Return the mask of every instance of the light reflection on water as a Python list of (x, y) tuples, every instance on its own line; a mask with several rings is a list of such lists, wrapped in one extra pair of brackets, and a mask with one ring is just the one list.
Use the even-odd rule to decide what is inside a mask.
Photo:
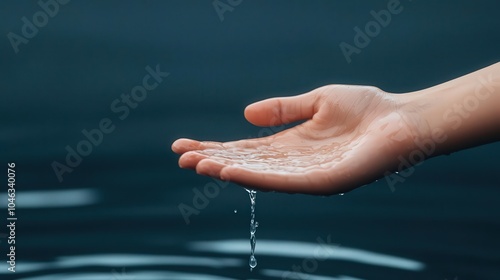
[[(202, 251), (221, 255), (217, 256), (159, 255), (137, 254), (100, 254), (57, 257), (54, 261), (44, 262), (18, 262), (17, 275), (22, 276), (24, 280), (77, 280), (90, 279), (95, 280), (104, 279), (108, 280), (189, 279), (229, 279), (224, 274), (232, 276), (227, 270), (231, 268), (245, 270), (246, 266), (245, 258), (249, 251), (248, 240), (215, 240), (211, 241), (190, 242), (186, 246), (188, 251)], [(423, 270), (426, 266), (421, 262), (396, 256), (377, 253), (364, 250), (333, 245), (303, 242), (272, 240), (261, 240), (256, 254), (268, 257), (263, 268), (257, 270), (252, 273), (253, 278), (285, 279), (293, 271), (279, 269), (273, 261), (284, 257), (291, 268), (293, 264), (308, 258), (317, 258), (329, 262), (328, 266), (332, 264), (332, 260), (413, 271)], [(303, 271), (292, 276), (305, 279), (320, 280), (359, 280), (362, 279), (346, 275), (345, 272), (337, 276), (330, 276), (318, 274), (310, 274)], [(1, 269), (0, 274), (8, 274), (7, 269)], [(164, 266), (166, 270), (158, 270), (158, 266)], [(115, 268), (122, 268), (121, 272)], [(34, 276), (24, 274), (37, 274)]]
[(294, 272), (294, 273), (290, 278), (286, 276), (291, 274), (290, 271), (277, 270), (271, 269), (264, 269), (260, 272), (264, 275), (270, 277), (275, 277), (281, 279), (296, 279), (319, 280), (363, 280), (363, 279), (342, 275), (335, 277), (320, 275), (316, 275), (305, 273), (300, 273)]
[(139, 272), (128, 272), (124, 277), (113, 278), (113, 276), (108, 273), (75, 273), (53, 274), (41, 276), (30, 277), (18, 279), (19, 280), (140, 280), (152, 280), (167, 279), (190, 280), (198, 280), (202, 279), (211, 280), (227, 280), (234, 279), (206, 274), (167, 271), (141, 271)]
[(83, 256), (61, 257), (57, 264), (61, 267), (67, 267), (90, 266), (94, 265), (115, 267), (116, 266), (131, 266), (154, 265), (168, 265), (191, 266), (202, 266), (218, 268), (233, 266), (239, 266), (243, 263), (239, 259), (225, 258), (194, 257), (190, 256), (168, 255), (156, 256), (158, 255), (133, 255), (111, 254), (104, 254), (102, 255), (89, 255)]
[[(77, 268), (93, 266), (123, 267), (164, 265), (177, 266), (192, 266), (216, 268), (233, 267), (238, 267), (242, 265), (244, 261), (234, 258), (197, 257), (173, 255), (146, 255), (124, 254), (102, 254), (100, 255), (66, 256), (57, 258), (54, 262), (31, 262), (27, 263), (19, 262), (18, 265), (21, 273), (54, 269), (62, 269)], [(11, 273), (6, 269), (1, 269), (0, 274), (6, 274)]]
[[(20, 190), (16, 191), (16, 203), (19, 208), (50, 208), (83, 206), (95, 204), (99, 201), (99, 193), (94, 189), (71, 189), (67, 190), (50, 190), (28, 191), (22, 191)], [(3, 192), (0, 196), (0, 201), (7, 201), (7, 194)], [(7, 208), (7, 204), (1, 202), (0, 207)]]
[[(322, 259), (340, 260), (394, 268), (415, 271), (423, 270), (426, 266), (421, 262), (401, 257), (372, 252), (364, 250), (333, 245), (303, 242), (272, 240), (260, 240), (258, 249), (256, 251), (256, 255), (264, 255), (285, 257), (306, 258), (313, 258), (317, 256), (320, 248), (322, 252)], [(189, 244), (189, 248), (198, 251), (203, 251), (232, 254), (241, 254), (248, 253), (248, 240), (222, 240), (220, 241), (194, 242)]]

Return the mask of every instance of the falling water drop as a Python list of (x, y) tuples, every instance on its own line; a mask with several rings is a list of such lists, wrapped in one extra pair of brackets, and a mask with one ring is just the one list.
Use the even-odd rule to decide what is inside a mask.
[(237, 212), (237, 210), (235, 208), (233, 212), (236, 214)]
[(257, 261), (254, 255), (251, 255), (250, 258), (249, 262), (250, 270), (251, 272), (257, 265)]
[(340, 196), (343, 196), (345, 194), (343, 193), (339, 193)]
[(245, 189), (249, 194), (250, 199), (251, 203), (251, 209), (250, 230), (250, 241), (251, 249), (249, 262), (250, 270), (251, 272), (257, 265), (257, 260), (256, 260), (254, 252), (255, 252), (256, 238), (255, 234), (258, 226), (258, 222), (255, 221), (255, 215), (256, 195), (256, 191), (254, 190)]

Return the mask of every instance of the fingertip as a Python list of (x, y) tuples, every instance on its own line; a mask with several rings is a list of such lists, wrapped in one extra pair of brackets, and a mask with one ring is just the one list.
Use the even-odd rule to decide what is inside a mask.
[(208, 160), (201, 160), (196, 166), (196, 173), (200, 175), (212, 176), (213, 174), (213, 172), (211, 172), (209, 164), (207, 164), (208, 162)]
[(171, 144), (171, 150), (176, 153), (180, 153), (180, 144), (184, 139), (185, 138), (181, 138), (176, 140)]
[(231, 176), (229, 170), (230, 172), (231, 167), (227, 167), (225, 168), (224, 168), (220, 171), (219, 176), (221, 180), (226, 181), (231, 181)]
[(196, 167), (196, 171), (198, 174), (212, 177), (216, 178), (220, 178), (220, 174), (223, 169), (226, 165), (222, 163), (207, 158), (202, 160), (198, 163)]
[(318, 101), (314, 94), (303, 94), (301, 95), (286, 97), (271, 98), (256, 102), (247, 106), (245, 109), (245, 118), (252, 124), (260, 126), (274, 126), (291, 123), (295, 121), (312, 118), (316, 111), (314, 104)]
[(183, 154), (180, 156), (178, 163), (181, 168), (195, 169), (198, 163), (207, 157), (207, 156), (194, 152), (187, 152)]
[(246, 120), (255, 125), (263, 125), (260, 123), (259, 116), (259, 103), (262, 101), (258, 101), (260, 102), (253, 103), (247, 106), (244, 111), (244, 116)]
[(171, 147), (174, 152), (178, 154), (182, 154), (187, 152), (190, 151), (199, 149), (203, 148), (203, 144), (199, 141), (185, 138), (181, 138), (173, 142)]
[(226, 173), (228, 173), (224, 170), (228, 168), (229, 167), (227, 167), (223, 169), (222, 169), (219, 174), (219, 178), (223, 181), (229, 181), (229, 177), (230, 178)]
[(251, 112), (252, 108), (251, 109), (252, 104), (249, 104), (251, 105), (246, 106), (244, 110), (244, 116), (247, 121), (250, 121), (251, 116)]

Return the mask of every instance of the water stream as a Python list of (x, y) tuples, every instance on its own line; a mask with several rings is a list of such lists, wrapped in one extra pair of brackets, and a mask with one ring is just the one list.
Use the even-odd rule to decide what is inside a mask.
[(251, 250), (249, 262), (250, 270), (251, 272), (257, 265), (257, 260), (256, 260), (254, 252), (255, 252), (256, 238), (255, 234), (258, 226), (258, 222), (255, 221), (255, 215), (256, 195), (256, 191), (254, 190), (245, 189), (249, 194), (250, 199), (251, 203), (251, 209), (250, 230), (250, 238)]

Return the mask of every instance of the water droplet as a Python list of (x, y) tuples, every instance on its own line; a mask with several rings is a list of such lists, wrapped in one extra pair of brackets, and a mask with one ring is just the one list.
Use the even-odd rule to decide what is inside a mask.
[(340, 196), (343, 196), (345, 194), (343, 193), (339, 193)]
[(237, 212), (236, 208), (234, 211), (235, 215)]
[(257, 261), (256, 259), (253, 255), (251, 256), (250, 257), (249, 264), (251, 272), (257, 265)]

